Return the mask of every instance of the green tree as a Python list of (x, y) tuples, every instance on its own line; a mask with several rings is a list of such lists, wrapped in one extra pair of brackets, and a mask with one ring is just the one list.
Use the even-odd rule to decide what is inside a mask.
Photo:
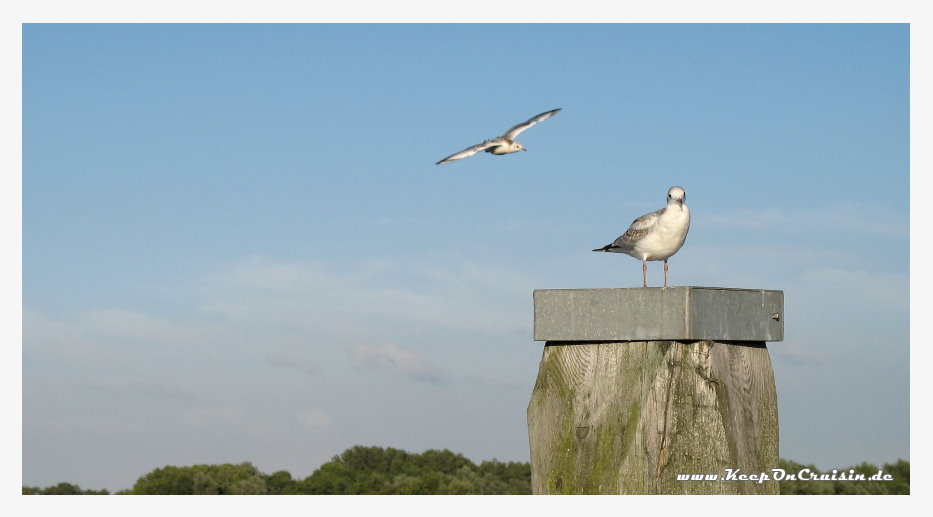
[(889, 494), (907, 495), (910, 494), (910, 462), (900, 459), (892, 464), (884, 464), (885, 472), (892, 474), (893, 478), (889, 486)]
[[(901, 460), (893, 464), (886, 464), (881, 467), (866, 462), (850, 467), (822, 471), (813, 465), (804, 465), (788, 460), (780, 459), (779, 466), (788, 475), (797, 475), (806, 468), (812, 476), (826, 475), (828, 480), (779, 480), (779, 490), (782, 495), (873, 495), (909, 494), (909, 462)], [(879, 471), (892, 475), (893, 481), (870, 480)], [(850, 478), (860, 474), (864, 476), (865, 480), (838, 479), (843, 477)]]
[(136, 495), (189, 495), (195, 493), (194, 475), (195, 471), (188, 467), (165, 466), (142, 476), (137, 480), (132, 489), (132, 493)]
[(134, 494), (172, 495), (243, 494), (266, 494), (265, 478), (251, 463), (245, 462), (240, 464), (198, 465), (183, 467), (167, 466), (153, 471), (139, 478), (131, 491)]
[(475, 465), (461, 454), (456, 454), (446, 449), (444, 450), (428, 450), (420, 455), (416, 455), (415, 462), (423, 470), (439, 472), (446, 474), (453, 474), (465, 466), (475, 468)]
[(268, 475), (263, 475), (267, 494), (273, 495), (284, 494), (296, 494), (301, 493), (299, 484), (288, 471), (280, 470)]
[(110, 495), (106, 489), (100, 490), (83, 490), (77, 485), (65, 482), (62, 482), (55, 485), (44, 488), (22, 486), (22, 495)]
[(336, 456), (298, 484), (304, 493), (327, 494), (530, 494), (530, 468), (529, 464), (487, 462), (481, 468), (462, 455), (446, 450), (427, 450), (419, 455), (392, 448), (355, 446)]
[(483, 477), (483, 494), (505, 494), (514, 495), (531, 494), (531, 472), (530, 463), (511, 462), (505, 463), (494, 460), (482, 462), (479, 466), (479, 471)]

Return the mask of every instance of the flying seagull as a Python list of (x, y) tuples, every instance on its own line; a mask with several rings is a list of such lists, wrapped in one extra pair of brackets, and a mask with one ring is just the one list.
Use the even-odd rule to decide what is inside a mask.
[(678, 186), (669, 188), (667, 196), (667, 207), (635, 219), (627, 231), (610, 244), (591, 251), (624, 253), (641, 260), (643, 264), (643, 287), (647, 287), (646, 277), (647, 261), (664, 260), (664, 288), (667, 289), (668, 259), (678, 251), (684, 243), (690, 226), (690, 212), (685, 202), (685, 190)]
[(522, 144), (513, 141), (519, 134), (536, 124), (551, 117), (562, 109), (558, 108), (537, 115), (526, 121), (516, 125), (509, 129), (501, 136), (485, 140), (481, 143), (470, 147), (447, 157), (437, 162), (436, 165), (454, 161), (471, 156), (478, 152), (483, 151), (497, 155), (509, 154), (520, 151), (526, 150)]

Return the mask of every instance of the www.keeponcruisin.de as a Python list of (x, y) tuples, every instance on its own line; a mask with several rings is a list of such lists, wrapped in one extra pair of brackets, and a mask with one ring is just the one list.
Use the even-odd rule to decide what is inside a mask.
[(723, 474), (677, 474), (677, 481), (750, 481), (761, 483), (772, 480), (779, 481), (893, 481), (893, 476), (885, 473), (881, 470), (869, 476), (861, 473), (856, 473), (854, 469), (841, 472), (835, 469), (828, 473), (817, 473), (808, 468), (802, 469), (796, 473), (788, 473), (783, 469), (777, 468), (755, 474), (743, 474), (740, 469), (730, 469), (726, 468)]

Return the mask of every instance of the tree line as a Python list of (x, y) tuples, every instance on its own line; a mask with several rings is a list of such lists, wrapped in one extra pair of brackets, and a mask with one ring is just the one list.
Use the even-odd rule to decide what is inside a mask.
[[(901, 459), (893, 463), (886, 463), (881, 467), (865, 462), (853, 466), (840, 469), (820, 470), (813, 465), (803, 465), (792, 461), (781, 459), (778, 467), (788, 474), (797, 474), (805, 469), (809, 470), (808, 476), (810, 480), (779, 480), (779, 490), (782, 495), (910, 495), (910, 462)], [(890, 481), (874, 481), (870, 479), (881, 471), (893, 477)], [(855, 481), (838, 479), (840, 477), (849, 477), (864, 476), (864, 481)], [(830, 479), (836, 477), (837, 479), (828, 481), (812, 480), (814, 476), (822, 475)]]
[[(531, 471), (529, 463), (514, 462), (484, 461), (477, 465), (462, 455), (448, 450), (428, 450), (419, 454), (392, 448), (354, 446), (322, 465), (305, 479), (295, 479), (288, 471), (282, 470), (268, 474), (261, 472), (249, 462), (216, 465), (168, 466), (156, 469), (140, 477), (131, 489), (119, 491), (115, 494), (192, 495), (250, 494), (365, 495), (419, 494), (472, 495), (531, 494)], [(899, 460), (881, 467), (867, 463), (836, 470), (848, 477), (853, 473), (865, 475), (866, 481), (832, 480), (779, 480), (780, 494), (909, 494), (909, 461)], [(64, 482), (44, 488), (22, 486), (22, 493), (26, 495), (108, 495), (108, 490), (83, 490), (79, 486)], [(814, 475), (832, 475), (832, 471), (823, 471), (812, 466), (781, 459), (778, 466), (789, 474), (796, 474), (805, 469)], [(880, 470), (893, 476), (893, 481), (872, 481), (868, 479)]]

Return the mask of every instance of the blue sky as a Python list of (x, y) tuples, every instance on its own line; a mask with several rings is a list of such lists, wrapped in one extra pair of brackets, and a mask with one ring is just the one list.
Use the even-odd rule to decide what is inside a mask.
[[(669, 186), (683, 185), (694, 220), (684, 248), (670, 260), (670, 284), (776, 289), (785, 291), (785, 342), (769, 344), (778, 389), (781, 457), (826, 468), (909, 459), (909, 30), (902, 24), (821, 25), (25, 25), (23, 27), (23, 357), (23, 484), (44, 486), (67, 480), (88, 488), (128, 489), (139, 476), (164, 465), (250, 461), (266, 472), (284, 469), (301, 478), (350, 445), (382, 445), (417, 451), (446, 447), (474, 459), (529, 460), (525, 413), (544, 344), (532, 341), (532, 291), (537, 288), (640, 287), (641, 266), (634, 258), (589, 252), (622, 233), (635, 217), (663, 206)], [(547, 109), (563, 110), (519, 137), (529, 151), (500, 157), (484, 154), (436, 167), (434, 162)], [(650, 263), (648, 285), (661, 285), (661, 264)]]

